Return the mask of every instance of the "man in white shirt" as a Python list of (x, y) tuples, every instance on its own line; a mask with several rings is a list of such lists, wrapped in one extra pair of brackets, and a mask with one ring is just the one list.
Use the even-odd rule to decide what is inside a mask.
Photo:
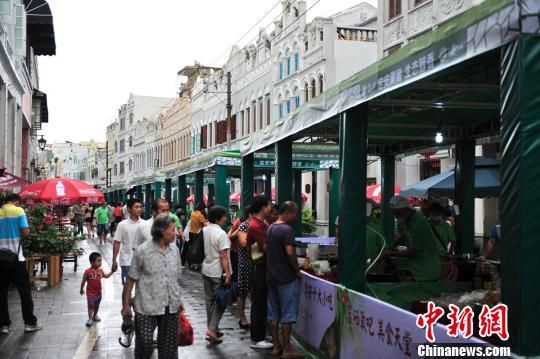
[(127, 203), (129, 218), (122, 220), (118, 225), (114, 237), (112, 270), (115, 271), (118, 266), (117, 258), (119, 253), (120, 255), (119, 260), (121, 269), (122, 283), (123, 285), (127, 279), (133, 254), (133, 245), (137, 229), (145, 221), (140, 218), (143, 209), (143, 205), (141, 199), (130, 199)]
[(215, 303), (215, 293), (222, 283), (222, 276), (225, 275), (224, 286), (230, 286), (232, 270), (230, 262), (230, 241), (226, 233), (221, 227), (226, 224), (227, 218), (227, 210), (220, 206), (213, 206), (208, 213), (208, 219), (209, 223), (207, 227), (203, 228), (205, 257), (202, 266), (201, 272), (204, 284), (205, 297), (208, 329), (206, 335), (211, 343), (221, 343), (220, 334), (218, 331), (219, 323), (223, 315), (225, 308)]
[(147, 241), (152, 239), (151, 230), (154, 220), (157, 216), (163, 213), (168, 213), (169, 209), (169, 203), (163, 199), (159, 198), (152, 201), (151, 206), (151, 210), (152, 218), (141, 224), (137, 229), (135, 233), (133, 243), (132, 241), (133, 250), (143, 243)]

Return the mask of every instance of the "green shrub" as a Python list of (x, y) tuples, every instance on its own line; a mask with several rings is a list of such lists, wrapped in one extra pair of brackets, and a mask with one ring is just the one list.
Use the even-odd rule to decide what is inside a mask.
[(310, 209), (304, 209), (302, 212), (302, 229), (303, 233), (305, 233), (310, 234), (315, 232), (316, 230), (316, 225), (312, 210)]

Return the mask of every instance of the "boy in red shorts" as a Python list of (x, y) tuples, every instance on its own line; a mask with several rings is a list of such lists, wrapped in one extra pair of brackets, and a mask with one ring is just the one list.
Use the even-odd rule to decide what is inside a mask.
[(94, 252), (90, 254), (89, 258), (91, 265), (84, 273), (81, 284), (80, 294), (84, 296), (84, 284), (87, 283), (86, 291), (88, 308), (88, 315), (89, 319), (86, 323), (87, 328), (88, 327), (92, 326), (93, 322), (98, 322), (102, 319), (97, 315), (102, 296), (101, 278), (109, 278), (114, 272), (113, 270), (106, 275), (102, 269), (101, 270), (102, 260), (100, 253)]

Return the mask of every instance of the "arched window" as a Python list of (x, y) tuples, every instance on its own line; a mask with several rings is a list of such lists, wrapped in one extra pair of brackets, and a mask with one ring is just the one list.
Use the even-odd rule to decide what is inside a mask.
[(133, 145), (133, 138), (131, 135), (129, 138), (129, 147), (132, 147)]
[(312, 79), (311, 84), (311, 98), (315, 98), (317, 96), (316, 93), (316, 83), (315, 79)]
[(283, 118), (283, 102), (281, 94), (278, 98), (278, 115), (280, 119)]
[(132, 159), (130, 159), (128, 165), (128, 170), (131, 171), (132, 171), (133, 163)]
[(294, 107), (294, 111), (300, 107), (300, 99), (299, 90), (296, 86), (293, 92)]
[(319, 94), (322, 94), (324, 90), (323, 77), (321, 74), (319, 77)]
[(286, 112), (288, 115), (291, 111), (291, 101), (290, 94), (288, 91), (285, 96), (286, 105), (285, 103), (286, 108)]
[(118, 151), (118, 143), (119, 142), (115, 141), (114, 146), (114, 152), (117, 153)]
[(117, 176), (118, 174), (118, 168), (116, 163), (114, 166), (114, 175)]
[(307, 82), (306, 82), (304, 86), (304, 101), (307, 102), (309, 101), (309, 86)]

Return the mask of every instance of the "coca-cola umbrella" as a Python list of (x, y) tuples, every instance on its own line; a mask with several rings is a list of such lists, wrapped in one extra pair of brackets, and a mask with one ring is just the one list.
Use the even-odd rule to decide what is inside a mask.
[[(193, 203), (194, 201), (195, 196), (194, 195), (190, 195), (186, 200), (187, 203)], [(207, 194), (203, 194), (203, 200), (206, 204), (208, 201), (208, 196)]]
[(51, 179), (42, 180), (31, 184), (20, 192), (21, 197), (26, 197), (36, 202), (44, 203), (54, 205), (73, 205), (79, 203), (100, 203), (104, 201), (104, 194), (90, 185), (82, 181), (73, 179), (56, 177)]
[[(366, 189), (366, 198), (368, 198), (374, 200), (375, 202), (380, 204), (381, 202), (382, 191), (381, 186), (380, 184), (372, 184), (374, 185), (367, 186)], [(400, 187), (398, 186), (394, 186), (394, 194), (392, 194), (396, 196), (399, 195), (400, 191)]]

